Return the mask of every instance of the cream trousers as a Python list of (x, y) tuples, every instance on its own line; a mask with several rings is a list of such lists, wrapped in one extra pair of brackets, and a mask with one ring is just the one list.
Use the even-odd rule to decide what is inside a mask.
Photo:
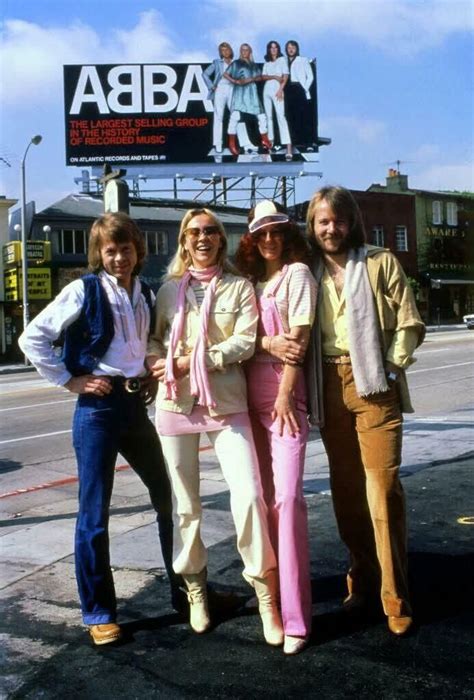
[[(266, 508), (263, 497), (250, 422), (247, 426), (232, 427), (206, 433), (215, 451), (225, 479), (229, 487), (231, 510), (237, 534), (237, 547), (244, 564), (244, 577), (248, 580), (254, 578), (264, 578), (269, 571), (276, 568), (276, 560), (269, 537)], [(200, 533), (202, 510), (200, 497), (199, 452), (200, 434), (188, 434), (177, 436), (159, 436), (176, 500), (179, 523), (178, 527), (181, 540), (181, 546), (172, 566), (177, 574), (190, 574), (201, 572), (207, 566), (207, 552)]]

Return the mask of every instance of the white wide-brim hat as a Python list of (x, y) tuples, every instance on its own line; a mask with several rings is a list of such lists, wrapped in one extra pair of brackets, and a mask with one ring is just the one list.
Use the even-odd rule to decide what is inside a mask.
[(250, 233), (254, 233), (263, 227), (267, 225), (285, 223), (289, 221), (288, 215), (278, 211), (273, 201), (269, 200), (263, 200), (256, 205), (254, 212), (254, 217), (249, 225), (249, 229)]

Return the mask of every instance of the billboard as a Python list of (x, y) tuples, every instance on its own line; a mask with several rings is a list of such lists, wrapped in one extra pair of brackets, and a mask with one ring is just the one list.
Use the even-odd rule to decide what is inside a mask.
[(310, 160), (317, 148), (316, 64), (298, 55), (291, 63), (291, 81), (288, 59), (285, 55), (263, 63), (251, 62), (241, 47), (239, 57), (234, 60), (222, 56), (223, 49), (219, 48), (220, 56), (210, 64), (182, 63), (99, 65), (64, 65), (64, 87), (66, 164), (78, 166), (99, 165), (105, 163), (129, 165), (246, 163), (250, 157), (264, 163), (299, 161)]

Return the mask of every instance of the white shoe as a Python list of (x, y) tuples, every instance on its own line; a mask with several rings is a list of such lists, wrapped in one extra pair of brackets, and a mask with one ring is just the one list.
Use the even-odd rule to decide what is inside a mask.
[(308, 642), (308, 637), (301, 637), (285, 635), (284, 640), (283, 652), (288, 655), (294, 655), (299, 653), (307, 646)]

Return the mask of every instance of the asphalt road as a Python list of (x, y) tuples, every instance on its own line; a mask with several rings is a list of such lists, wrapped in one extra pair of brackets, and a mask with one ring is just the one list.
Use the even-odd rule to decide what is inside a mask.
[[(53, 478), (55, 473), (61, 475), (74, 473), (75, 469), (70, 430), (75, 398), (66, 390), (50, 386), (35, 373), (21, 373), (14, 375), (0, 375), (0, 475), (22, 468), (17, 474), (16, 488), (29, 486), (39, 479)], [(452, 332), (430, 333), (416, 355), (418, 361), (409, 369), (409, 381), (417, 418), (422, 419), (428, 416), (449, 414), (466, 406), (474, 395), (474, 332), (466, 330)], [(8, 488), (15, 488), (15, 482), (8, 478)]]

